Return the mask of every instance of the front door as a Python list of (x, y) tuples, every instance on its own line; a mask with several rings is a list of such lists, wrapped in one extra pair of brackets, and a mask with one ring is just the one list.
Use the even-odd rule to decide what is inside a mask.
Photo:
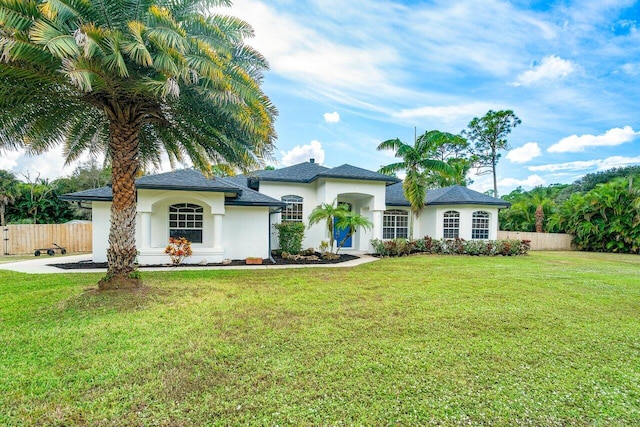
[[(334, 218), (334, 238), (337, 248), (343, 240), (349, 234), (349, 229), (338, 230), (336, 224), (338, 219)], [(342, 246), (342, 248), (352, 248), (352, 235), (346, 239), (346, 240)], [(339, 204), (345, 204), (349, 206), (349, 210), (352, 211), (352, 205), (348, 203), (339, 202)]]

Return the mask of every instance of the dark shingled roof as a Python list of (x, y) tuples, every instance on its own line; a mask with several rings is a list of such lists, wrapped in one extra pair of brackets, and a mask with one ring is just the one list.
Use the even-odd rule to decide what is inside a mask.
[(112, 190), (110, 186), (108, 187), (104, 187), (65, 194), (59, 196), (59, 199), (69, 201), (112, 201)]
[(346, 164), (333, 168), (327, 168), (316, 163), (306, 162), (280, 169), (258, 171), (253, 173), (254, 177), (261, 181), (271, 181), (288, 182), (309, 183), (321, 178), (337, 178), (361, 180), (384, 181), (382, 182), (393, 183), (400, 181), (396, 178)]
[(317, 174), (318, 177), (339, 178), (363, 180), (381, 181), (391, 183), (400, 182), (397, 178), (379, 173), (360, 168), (347, 164), (342, 165)]
[(330, 169), (315, 163), (306, 162), (295, 165), (275, 170), (264, 170), (255, 172), (254, 174), (260, 181), (275, 181), (292, 182), (309, 183), (316, 179), (317, 175)]
[[(201, 172), (191, 169), (186, 169), (154, 175), (145, 176), (135, 181), (138, 189), (158, 189), (213, 192), (221, 192), (234, 195), (234, 197), (225, 197), (225, 205), (242, 206), (263, 206), (284, 207), (285, 203), (250, 189), (243, 185), (236, 184), (233, 179), (216, 177), (207, 179)], [(63, 195), (58, 198), (62, 200), (75, 201), (112, 201), (112, 190), (110, 186), (88, 190)]]
[(136, 180), (136, 187), (142, 189), (169, 189), (191, 191), (228, 192), (238, 194), (243, 191), (231, 183), (219, 178), (207, 178), (199, 171), (192, 169), (184, 169), (153, 175), (144, 176)]
[[(426, 206), (437, 205), (488, 205), (507, 208), (511, 205), (504, 200), (483, 194), (473, 190), (457, 185), (447, 187), (427, 190)], [(401, 182), (386, 187), (386, 206), (410, 206), (409, 202), (405, 199)]]

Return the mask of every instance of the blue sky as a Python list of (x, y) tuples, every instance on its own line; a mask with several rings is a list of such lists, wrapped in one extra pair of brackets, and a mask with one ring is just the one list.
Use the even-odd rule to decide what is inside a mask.
[[(537, 185), (571, 182), (587, 173), (640, 162), (640, 34), (637, 20), (640, 16), (640, 4), (633, 1), (604, 0), (567, 2), (472, 0), (452, 1), (235, 0), (233, 6), (220, 11), (240, 17), (253, 25), (256, 36), (248, 41), (271, 62), (262, 87), (278, 108), (276, 166), (281, 167), (314, 158), (328, 167), (347, 163), (374, 170), (394, 160), (391, 154), (374, 150), (381, 141), (397, 137), (412, 143), (415, 126), (418, 132), (435, 129), (459, 134), (474, 117), (482, 116), (490, 109), (512, 109), (523, 121), (508, 138), (513, 149), (504, 155), (498, 166), (499, 191), (502, 195), (520, 185), (527, 189)], [(55, 152), (36, 158), (25, 158), (19, 152), (3, 156), (0, 167), (17, 171), (40, 171), (45, 177), (69, 174), (73, 168), (62, 169)], [(491, 187), (490, 176), (472, 176), (474, 189), (485, 191)]]

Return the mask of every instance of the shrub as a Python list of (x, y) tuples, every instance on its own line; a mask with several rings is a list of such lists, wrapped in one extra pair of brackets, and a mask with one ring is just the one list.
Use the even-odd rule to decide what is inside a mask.
[(302, 242), (304, 235), (305, 225), (300, 222), (283, 222), (279, 224), (275, 224), (275, 227), (278, 231), (280, 246), (281, 251), (291, 254), (298, 254), (302, 248)]
[(526, 255), (530, 249), (530, 241), (526, 240), (497, 240), (493, 241), (477, 240), (465, 240), (460, 238), (452, 239), (445, 239), (437, 240), (427, 236), (418, 240), (404, 239), (384, 240), (376, 239), (370, 240), (374, 249), (374, 253), (380, 256), (400, 256), (407, 255), (413, 252), (437, 254), (451, 254), (480, 256), (505, 255), (505, 256)]
[(178, 238), (170, 238), (169, 243), (164, 252), (169, 256), (173, 265), (180, 265), (185, 258), (192, 256), (191, 242), (183, 236)]
[(376, 254), (383, 256), (403, 256), (408, 255), (416, 249), (417, 245), (415, 241), (407, 239), (400, 239), (387, 240), (373, 239), (371, 242)]

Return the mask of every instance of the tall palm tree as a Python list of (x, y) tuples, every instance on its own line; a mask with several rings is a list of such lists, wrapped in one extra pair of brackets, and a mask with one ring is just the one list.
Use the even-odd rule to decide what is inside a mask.
[(265, 58), (242, 41), (253, 33), (248, 23), (232, 17), (201, 14), (213, 6), (231, 4), (226, 0), (0, 0), (0, 148), (24, 147), (33, 152), (41, 152), (63, 141), (68, 161), (76, 159), (83, 152), (104, 152), (111, 162), (113, 197), (109, 240), (107, 277), (100, 283), (101, 289), (140, 284), (132, 279), (136, 254), (135, 235), (136, 193), (134, 180), (141, 167), (150, 162), (158, 165), (163, 149), (173, 164), (188, 157), (198, 169), (208, 172), (211, 163), (224, 163), (243, 168), (255, 168), (271, 155), (275, 136), (273, 121), (277, 111), (260, 88), (263, 72), (268, 67)]
[(427, 181), (424, 172), (432, 171), (450, 175), (454, 174), (454, 170), (446, 162), (429, 158), (428, 155), (434, 141), (445, 139), (454, 139), (458, 137), (448, 133), (433, 130), (427, 132), (415, 141), (414, 145), (406, 144), (397, 138), (385, 141), (378, 145), (377, 150), (395, 150), (395, 157), (402, 161), (390, 164), (379, 169), (379, 173), (393, 174), (404, 170), (406, 174), (403, 184), (404, 196), (410, 204), (412, 211), (417, 218), (423, 210), (426, 202)]

